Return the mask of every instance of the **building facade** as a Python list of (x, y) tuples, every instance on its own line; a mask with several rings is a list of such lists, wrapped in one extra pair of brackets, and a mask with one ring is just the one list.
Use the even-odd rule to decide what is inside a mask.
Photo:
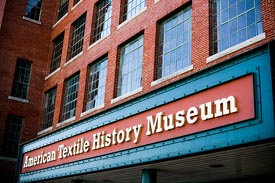
[(45, 77), (48, 59), (50, 38), (54, 15), (51, 13), (55, 11), (55, 5), (43, 1), (43, 13), (41, 13), (41, 1), (34, 2), (25, 0), (21, 1), (3, 0), (0, 4), (0, 83), (1, 87), (0, 92), (0, 164), (0, 177), (11, 183), (16, 173), (16, 168), (18, 149), (18, 144), (37, 137), (37, 133), (40, 129), (40, 119), (43, 96), (44, 79)]
[[(2, 92), (3, 112), (3, 150), (7, 141), (7, 128), (10, 122), (23, 124), (17, 163), (17, 182), (130, 182), (157, 183), (168, 182), (174, 183), (187, 182), (258, 182), (269, 179), (274, 181), (275, 159), (274, 94), (275, 2), (264, 0), (213, 0), (209, 1), (195, 0), (168, 1), (163, 0), (57, 0), (53, 2), (28, 0), (21, 4), (23, 15), (17, 19), (22, 25), (14, 23), (6, 13), (13, 5), (12, 1), (7, 1), (1, 28), (2, 39), (8, 41), (14, 26), (24, 27), (24, 21), (39, 27), (28, 27), (23, 38), (31, 37), (29, 41), (16, 39), (14, 44), (0, 43), (7, 49), (0, 54), (3, 66), (1, 72), (5, 78), (0, 81), (7, 86)], [(29, 87), (22, 86), (22, 76), (27, 78), (25, 84)], [(45, 39), (38, 39), (32, 31), (36, 32)], [(23, 44), (30, 43), (27, 49), (16, 42)], [(7, 56), (8, 50), (13, 50), (13, 56)], [(11, 59), (8, 67), (4, 58)], [(8, 30), (5, 20), (11, 26)], [(8, 46), (16, 44), (16, 49)]]

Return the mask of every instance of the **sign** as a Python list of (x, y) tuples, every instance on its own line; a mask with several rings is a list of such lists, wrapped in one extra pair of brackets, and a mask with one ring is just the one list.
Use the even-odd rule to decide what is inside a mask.
[(253, 75), (249, 75), (197, 93), (161, 106), (132, 116), (118, 121), (78, 135), (50, 145), (28, 152), (23, 155), (23, 161), (21, 171), (23, 173), (63, 164), (89, 158), (116, 152), (149, 144), (183, 136), (216, 128), (254, 118), (255, 116), (254, 102)]

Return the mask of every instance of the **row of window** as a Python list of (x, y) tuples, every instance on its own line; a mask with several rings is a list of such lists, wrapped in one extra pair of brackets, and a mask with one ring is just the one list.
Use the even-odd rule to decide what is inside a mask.
[[(211, 0), (211, 19), (212, 27), (211, 31), (212, 35), (212, 54), (217, 53), (240, 43), (262, 33), (262, 24), (260, 4), (260, 0)], [(161, 22), (159, 27), (157, 49), (157, 79), (165, 77), (192, 65), (191, 51), (192, 45), (192, 7), (187, 7), (166, 20)], [(118, 78), (118, 84), (116, 90), (116, 97), (118, 97), (135, 90), (141, 87), (144, 36), (140, 35), (120, 48), (120, 54)], [(108, 57), (104, 58), (93, 65), (89, 66), (88, 87), (85, 97), (84, 111), (99, 107), (104, 104), (106, 77)], [(112, 5), (112, 0), (99, 0), (95, 6), (95, 12), (91, 40), (92, 43), (104, 37), (110, 33)], [(76, 104), (79, 80), (79, 72), (65, 81), (65, 91), (63, 95), (63, 105), (60, 120), (63, 121), (75, 116)], [(71, 59), (82, 52), (86, 17), (85, 13), (71, 24), (71, 30), (67, 61)], [(44, 112), (43, 129), (47, 128), (52, 125), (56, 93), (56, 88), (47, 92), (44, 108)], [(50, 72), (56, 71), (60, 66), (64, 36), (64, 31), (53, 40), (53, 46), (52, 57), (50, 67)], [(124, 0), (124, 9), (123, 20), (125, 20), (139, 12), (146, 6), (146, 0)], [(66, 14), (68, 4), (68, 0), (61, 0), (59, 10), (60, 18)], [(74, 1), (75, 5), (79, 1)], [(26, 95), (19, 96), (24, 98)], [(14, 93), (11, 95), (18, 95)]]
[[(89, 67), (89, 72), (88, 76), (87, 89), (85, 104), (85, 110), (91, 110), (89, 109), (100, 107), (104, 103), (105, 87), (106, 83), (107, 67), (107, 56)], [(77, 99), (79, 80), (79, 72), (65, 81), (65, 87), (63, 99), (63, 105), (62, 110), (61, 121), (68, 119), (75, 116), (76, 105)], [(57, 88), (55, 87), (45, 93), (44, 116), (43, 120), (42, 129), (48, 128), (48, 127), (52, 126), (53, 117), (55, 104), (56, 92)]]
[[(123, 0), (122, 3), (122, 21), (124, 21), (130, 18), (140, 11), (145, 7), (146, 1), (147, 0)], [(102, 10), (100, 10), (98, 16), (100, 18), (106, 19), (107, 17), (107, 19), (111, 17), (111, 8), (112, 0), (102, 0), (97, 3), (96, 7), (100, 7), (98, 8)], [(67, 14), (68, 10), (68, 8), (69, 0), (60, 0), (57, 20), (61, 19), (63, 16)], [(81, 1), (79, 0), (74, 0), (74, 6)], [(101, 15), (105, 14), (104, 15), (104, 16)]]
[[(212, 8), (211, 20), (212, 26), (211, 54), (215, 54), (240, 43), (262, 33), (262, 25), (260, 4), (260, 0), (228, 0), (224, 1), (218, 0), (212, 0)], [(165, 76), (182, 66), (181, 59), (189, 60), (191, 63), (191, 58), (188, 54), (191, 48), (191, 10), (186, 9), (184, 13), (180, 13), (176, 16), (171, 18), (166, 25), (162, 24), (159, 31), (160, 36), (158, 44), (159, 46), (159, 55), (158, 62), (160, 66), (157, 78)], [(112, 0), (100, 0), (95, 6), (95, 14), (93, 24), (91, 39), (91, 44), (102, 38), (110, 34), (111, 17), (112, 9)], [(67, 61), (71, 59), (82, 52), (86, 17), (85, 13), (72, 24), (71, 29), (70, 40), (68, 52)], [(62, 47), (64, 38), (64, 33), (62, 33), (53, 40), (53, 49), (50, 67), (50, 73), (54, 71), (60, 67), (62, 51)], [(125, 8), (130, 15), (124, 15), (124, 17), (130, 17), (142, 10), (146, 4), (145, 0), (123, 1), (126, 3)], [(170, 60), (174, 61), (175, 65), (170, 65)]]
[[(0, 153), (1, 156), (12, 158), (16, 158), (17, 157), (20, 140), (22, 129), (23, 121), (23, 117), (18, 116), (9, 114), (7, 118), (7, 120), (4, 133), (4, 139), (2, 149)], [(11, 94), (10, 98), (13, 99), (25, 102), (28, 101), (27, 99), (30, 81), (31, 73), (31, 69), (32, 63), (28, 61), (21, 59), (17, 59), (14, 76)]]
[[(93, 43), (102, 38), (110, 34), (111, 19), (112, 7), (112, 1), (110, 0), (100, 0), (95, 6), (96, 13), (95, 14), (94, 20), (93, 35), (91, 38), (91, 42)], [(86, 18), (86, 14), (83, 14), (82, 16), (78, 18), (75, 22), (72, 23), (71, 28), (71, 33), (69, 47), (68, 57), (67, 61), (73, 58), (82, 52), (83, 46), (84, 34)], [(53, 41), (53, 49), (51, 62), (50, 67), (50, 72), (52, 72), (59, 68), (60, 66), (62, 51), (63, 42), (64, 38), (64, 33), (61, 33), (60, 35), (56, 37)], [(68, 4), (68, 0), (66, 1)], [(76, 0), (75, 3), (77, 3)]]
[[(160, 77), (166, 76), (184, 68), (187, 66), (191, 65), (191, 7), (181, 11), (169, 19), (168, 19), (161, 24), (161, 30), (162, 42), (159, 47), (161, 53), (159, 57), (159, 67), (161, 71)], [(120, 57), (118, 77), (118, 84), (116, 96), (118, 97), (124, 95), (141, 87), (142, 69), (144, 38), (143, 34), (139, 36), (122, 46), (120, 50)], [(97, 62), (89, 67), (89, 73), (87, 85), (87, 93), (85, 99), (85, 111), (98, 107), (104, 104), (105, 87), (106, 81), (107, 65), (108, 59), (106, 56), (104, 59)], [(65, 81), (65, 89), (63, 99), (63, 106), (62, 110), (61, 121), (66, 120), (75, 116), (79, 77), (79, 72)], [(43, 129), (51, 126), (53, 118), (55, 100), (56, 92), (56, 88), (54, 88), (46, 93), (46, 100), (44, 108), (44, 118)], [(178, 37), (173, 36), (174, 30)], [(54, 45), (56, 49), (60, 43)], [(55, 54), (58, 51), (54, 51)]]
[[(93, 22), (93, 31), (92, 29), (93, 34), (91, 37), (91, 44), (106, 36), (110, 34), (111, 21), (112, 9), (112, 0), (99, 0), (95, 5), (95, 14)], [(73, 58), (82, 52), (85, 26), (86, 18), (86, 14), (84, 14), (76, 20), (71, 26), (71, 33), (69, 46), (69, 50), (67, 60), (69, 60)], [(53, 41), (54, 48), (53, 50), (50, 68), (50, 72), (55, 71), (60, 66), (62, 51), (62, 47), (64, 36), (64, 32), (57, 37)], [(133, 16), (140, 11), (145, 7), (145, 0), (133, 0), (127, 1), (124, 1), (124, 7), (123, 22)], [(68, 0), (60, 1), (60, 6), (59, 10), (68, 9)], [(61, 17), (67, 13), (62, 13)], [(63, 12), (62, 10), (58, 13)]]
[[(192, 13), (191, 7), (188, 7), (174, 15), (160, 24), (158, 50), (158, 63), (157, 78), (161, 78), (170, 75), (191, 65), (191, 57)], [(257, 35), (262, 32), (261, 25), (261, 17), (259, 9), (260, 5), (260, 1), (244, 1), (238, 0), (222, 1), (218, 0), (213, 2), (216, 8), (213, 8), (217, 20), (215, 30), (217, 30), (216, 37), (218, 52)], [(119, 72), (118, 76), (117, 97), (124, 95), (141, 87), (143, 51), (143, 47), (144, 39), (142, 34), (140, 36), (121, 47), (120, 52)], [(106, 78), (107, 62), (107, 57), (95, 65), (90, 66), (89, 78), (87, 83), (88, 89), (85, 100), (85, 109), (86, 111), (104, 104), (104, 98)], [(74, 117), (75, 113), (79, 78), (79, 73), (66, 80), (66, 88), (63, 99), (63, 104), (61, 121)], [(54, 99), (56, 89), (53, 89), (46, 94), (46, 98), (53, 102), (49, 106), (45, 105), (45, 114), (52, 114), (46, 115), (48, 119), (44, 119), (45, 128), (51, 126), (53, 114)], [(238, 38), (234, 44), (229, 41), (233, 39), (234, 30), (237, 34)], [(234, 16), (229, 17), (224, 19), (224, 14), (230, 14), (231, 11), (235, 12)], [(230, 28), (223, 31), (223, 25), (231, 24)], [(252, 29), (253, 26), (254, 34), (250, 34)], [(245, 30), (245, 34), (241, 35), (242, 30)], [(235, 26), (236, 21), (241, 22)], [(250, 19), (252, 13), (254, 18)], [(246, 17), (245, 20), (239, 17)], [(94, 68), (102, 68), (98, 70)], [(54, 94), (50, 94), (52, 91)], [(228, 42), (224, 40), (229, 40)]]
[[(262, 27), (260, 4), (260, 0), (228, 0), (224, 1), (220, 0), (213, 0), (212, 7), (212, 17), (213, 39), (214, 45), (212, 49), (212, 53), (216, 53), (235, 45), (263, 32)], [(99, 0), (95, 7), (96, 11), (94, 33), (92, 42), (96, 41), (110, 33), (110, 29), (112, 8), (112, 0)], [(142, 10), (146, 5), (146, 0), (124, 0), (123, 3), (122, 22), (130, 18)], [(42, 7), (42, 0), (28, 0), (28, 1), (25, 13), (25, 17), (39, 21)], [(58, 12), (58, 20), (62, 18), (68, 11), (69, 0), (60, 0)], [(71, 58), (82, 49), (81, 43), (83, 40), (79, 40), (74, 36), (76, 40), (73, 41), (71, 51), (69, 58)], [(77, 27), (79, 28), (73, 32), (79, 37), (84, 33), (85, 19), (84, 17), (73, 25), (73, 27)], [(58, 60), (54, 55), (54, 58), (52, 71), (56, 66)], [(74, 6), (81, 0), (74, 0)], [(53, 43), (60, 43), (60, 37)], [(84, 27), (78, 27), (82, 25)], [(58, 55), (60, 54), (54, 53)]]
[[(163, 77), (183, 68), (191, 64), (191, 27), (192, 22), (191, 17), (191, 8), (187, 8), (161, 24), (160, 30), (159, 53), (158, 63), (159, 67), (158, 78)], [(81, 53), (83, 48), (83, 43), (85, 26), (86, 14), (84, 14), (73, 23), (72, 24), (71, 33), (68, 56), (68, 60), (69, 60)], [(103, 37), (109, 34), (110, 30), (110, 20), (111, 13), (108, 12), (112, 10), (102, 10), (102, 8), (97, 8), (95, 24), (94, 31), (94, 36), (92, 36), (94, 42)], [(54, 71), (60, 67), (62, 53), (62, 49), (64, 37), (64, 32), (63, 32), (53, 40), (53, 46), (52, 57), (50, 67), (50, 73)], [(125, 56), (121, 63), (125, 62), (129, 62), (128, 60), (135, 60), (139, 58), (136, 56), (142, 56), (142, 53), (140, 49), (137, 49), (134, 53), (128, 55), (128, 51), (125, 49)], [(112, 5), (106, 5), (106, 2), (111, 3), (111, 1), (101, 0), (97, 7), (101, 7), (105, 8)], [(107, 14), (109, 15), (102, 15), (102, 12)], [(98, 18), (102, 16), (106, 19)], [(123, 52), (124, 50), (120, 50)]]
[[(130, 18), (140, 11), (145, 7), (146, 0), (124, 0), (122, 3), (122, 21), (124, 21)], [(42, 0), (28, 0), (28, 1), (25, 12), (25, 17), (36, 21), (40, 21), (40, 17), (42, 8)], [(98, 17), (98, 22), (102, 21), (103, 20), (107, 21), (111, 18), (112, 0), (99, 0), (99, 1), (96, 6), (99, 10), (96, 15), (97, 19)], [(60, 0), (57, 15), (57, 20), (59, 20), (63, 17), (68, 13), (69, 1), (70, 0)], [(74, 6), (80, 2), (82, 0), (74, 0), (73, 3)], [(96, 25), (99, 26), (101, 25)]]

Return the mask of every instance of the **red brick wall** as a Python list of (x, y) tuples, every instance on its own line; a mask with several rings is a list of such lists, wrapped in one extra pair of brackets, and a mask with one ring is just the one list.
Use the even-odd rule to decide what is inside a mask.
[(5, 8), (6, 0), (1, 0), (0, 3), (0, 28), (1, 30), (2, 21), (4, 13)]
[[(41, 25), (23, 19), (27, 2), (27, 0), (18, 1), (16, 0), (6, 1), (5, 10), (3, 13), (3, 18), (0, 31), (0, 107), (0, 151), (1, 153), (4, 136), (5, 127), (7, 119), (7, 115), (10, 114), (21, 116), (24, 118), (23, 123), (21, 142), (25, 142), (37, 136), (37, 133), (40, 129), (40, 122), (42, 101), (43, 93), (44, 79), (46, 75), (46, 70), (48, 62), (50, 35), (53, 23), (53, 19), (52, 12), (55, 12), (55, 4), (45, 0), (42, 6)], [(8, 98), (11, 94), (13, 79), (17, 58), (21, 58), (32, 62), (31, 78), (28, 96), (29, 103), (25, 103), (9, 99)], [(16, 161), (5, 158), (0, 156), (0, 168), (0, 177), (10, 177), (12, 180), (15, 170), (15, 165)]]
[[(68, 15), (54, 27), (51, 37), (52, 40), (65, 30), (65, 36), (63, 48), (63, 53), (61, 65), (61, 70), (48, 78), (45, 84), (44, 91), (49, 89), (56, 85), (58, 86), (53, 128), (54, 130), (58, 122), (62, 106), (63, 86), (64, 80), (76, 72), (80, 71), (80, 80), (76, 116), (76, 121), (81, 119), (80, 115), (83, 111), (83, 106), (85, 94), (85, 88), (87, 67), (91, 62), (95, 61), (103, 55), (108, 53), (108, 69), (106, 90), (105, 99), (105, 106), (104, 108), (82, 117), (85, 118), (110, 107), (155, 89), (171, 82), (187, 76), (193, 73), (246, 51), (273, 40), (275, 36), (275, 26), (274, 15), (275, 5), (274, 0), (262, 0), (262, 6), (263, 28), (266, 35), (265, 39), (255, 44), (246, 47), (242, 49), (208, 63), (206, 62), (206, 58), (210, 56), (210, 41), (209, 43), (210, 32), (209, 28), (210, 24), (209, 20), (210, 8), (208, 1), (202, 0), (191, 1), (185, 0), (161, 0), (155, 4), (153, 0), (147, 0), (146, 5), (147, 9), (142, 13), (126, 24), (118, 28), (120, 24), (120, 5), (119, 1), (113, 1), (111, 35), (88, 50), (90, 44), (92, 20), (94, 5), (98, 0), (84, 0), (72, 10), (72, 1), (70, 1)], [(158, 22), (169, 14), (188, 5), (192, 5), (192, 63), (195, 69), (157, 85), (151, 87), (151, 82), (154, 81), (154, 72), (156, 57), (157, 26)], [(118, 68), (119, 54), (118, 50), (121, 44), (130, 39), (142, 31), (144, 32), (144, 52), (142, 74), (142, 83), (143, 91), (137, 94), (115, 103), (111, 105), (111, 100), (115, 98), (116, 78), (116, 71)], [(83, 50), (83, 54), (74, 61), (64, 67), (67, 57), (66, 55), (69, 42), (68, 41), (71, 23), (72, 23), (85, 12), (87, 12), (85, 31), (85, 37)]]

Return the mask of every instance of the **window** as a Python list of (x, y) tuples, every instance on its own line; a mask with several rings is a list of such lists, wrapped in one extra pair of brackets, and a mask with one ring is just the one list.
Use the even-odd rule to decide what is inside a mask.
[(62, 54), (62, 50), (64, 37), (64, 33), (61, 34), (53, 40), (53, 49), (51, 62), (50, 67), (50, 73), (54, 71), (60, 67), (61, 60)]
[(27, 17), (34, 20), (39, 21), (40, 19), (41, 10), (42, 4), (42, 0), (28, 0), (27, 6), (25, 12), (25, 17)]
[(5, 129), (4, 141), (3, 145), (2, 152), (1, 151), (2, 156), (13, 158), (16, 158), (18, 153), (18, 149), (20, 141), (22, 125), (23, 119), (20, 117), (12, 115), (8, 115), (7, 122)]
[(212, 53), (216, 53), (224, 50), (240, 43), (262, 33), (263, 32), (262, 27), (260, 0), (228, 0), (224, 1), (220, 0), (214, 0), (212, 9), (213, 13), (212, 28), (213, 26), (212, 35), (213, 42), (212, 49)]
[(42, 130), (48, 128), (52, 126), (54, 111), (56, 95), (56, 87), (46, 92), (45, 97), (45, 101), (43, 111), (44, 111), (43, 116)]
[(93, 34), (92, 38), (93, 38), (92, 42), (95, 42), (101, 38), (104, 37), (110, 33), (111, 20), (112, 8), (112, 1), (110, 0), (103, 0), (99, 1), (95, 8), (96, 12)]
[(93, 108), (98, 107), (104, 103), (105, 87), (106, 83), (107, 63), (107, 58), (104, 58), (97, 63), (93, 65), (91, 65), (89, 69), (88, 84), (86, 100), (86, 110), (92, 109)]
[(118, 87), (117, 96), (120, 96), (136, 89), (140, 87), (141, 85), (142, 66), (143, 52), (143, 44), (144, 40), (142, 35), (137, 38), (124, 46), (121, 48), (120, 61), (119, 73), (118, 82)]
[(57, 17), (58, 20), (62, 18), (68, 11), (68, 6), (69, 0), (60, 0), (59, 4), (58, 15), (58, 19)]
[(130, 18), (135, 15), (139, 12), (144, 8), (145, 8), (146, 4), (146, 0), (123, 0), (124, 4), (123, 2), (123, 21), (124, 21)]
[(84, 14), (73, 23), (71, 27), (71, 32), (69, 52), (69, 60), (80, 53), (81, 51), (82, 53), (83, 44), (84, 34), (85, 28), (86, 14)]
[(63, 121), (67, 119), (71, 118), (75, 116), (76, 105), (77, 101), (78, 88), (79, 82), (79, 74), (76, 74), (67, 80), (65, 84), (65, 90), (63, 100), (63, 108), (62, 112), (61, 121)]
[(181, 11), (172, 17), (165, 21), (160, 24), (159, 40), (158, 53), (158, 64), (157, 77), (158, 79), (167, 76), (188, 66), (191, 65), (192, 31), (192, 10), (190, 7)]
[(31, 63), (27, 61), (20, 59), (18, 59), (16, 65), (15, 73), (13, 83), (11, 95), (18, 98), (26, 99), (28, 93), (30, 81), (31, 67)]

